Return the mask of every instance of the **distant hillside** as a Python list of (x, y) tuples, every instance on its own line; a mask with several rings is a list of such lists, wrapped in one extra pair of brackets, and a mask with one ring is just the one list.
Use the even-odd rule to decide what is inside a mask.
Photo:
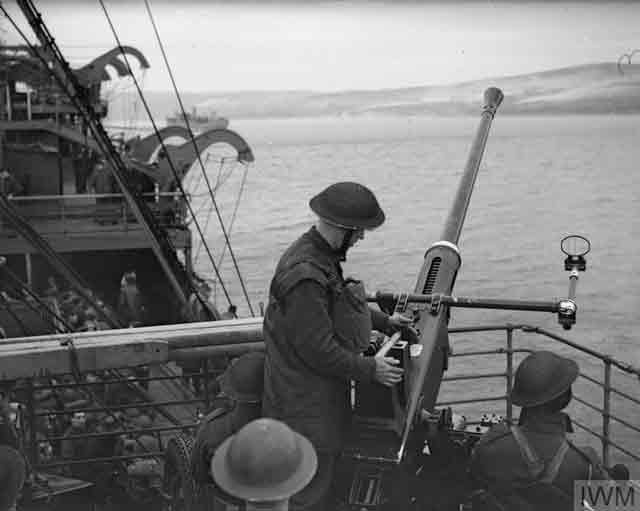
[[(217, 93), (182, 93), (183, 102), (189, 109), (195, 106), (201, 111), (212, 110), (231, 119), (252, 118), (378, 115), (465, 115), (478, 113), (483, 90), (489, 86), (499, 86), (506, 95), (500, 115), (609, 114), (640, 113), (640, 63), (624, 67), (624, 74), (620, 74), (615, 63), (598, 63), (522, 75), (483, 79), (446, 85), (377, 90), (354, 90), (328, 93), (309, 91), (261, 91)], [(110, 120), (147, 119), (141, 107), (134, 109), (131, 94), (124, 94), (115, 98), (110, 107)], [(178, 107), (172, 92), (147, 92), (145, 97), (159, 122)]]

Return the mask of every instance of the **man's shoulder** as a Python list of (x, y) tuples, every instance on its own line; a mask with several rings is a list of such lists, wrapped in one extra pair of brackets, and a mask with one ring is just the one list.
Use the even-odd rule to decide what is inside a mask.
[(288, 266), (282, 269), (282, 274), (288, 278), (298, 281), (301, 280), (314, 280), (321, 284), (327, 283), (331, 277), (331, 268), (329, 267), (321, 261), (312, 258), (302, 257), (298, 259), (292, 260)]
[(291, 250), (281, 260), (274, 277), (272, 290), (276, 296), (284, 296), (301, 282), (308, 281), (314, 282), (323, 287), (329, 286), (333, 278), (334, 272), (329, 264), (311, 251), (305, 250)]

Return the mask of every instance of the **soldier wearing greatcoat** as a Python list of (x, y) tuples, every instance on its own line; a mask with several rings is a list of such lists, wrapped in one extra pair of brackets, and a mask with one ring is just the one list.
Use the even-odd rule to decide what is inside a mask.
[(334, 463), (341, 449), (350, 418), (349, 380), (393, 385), (400, 381), (402, 372), (394, 358), (378, 358), (362, 356), (369, 346), (372, 328), (388, 333), (408, 324), (409, 320), (400, 315), (389, 316), (380, 311), (368, 308), (363, 285), (359, 281), (344, 278), (341, 264), (346, 258), (347, 251), (363, 238), (365, 231), (375, 229), (384, 223), (385, 216), (374, 194), (365, 186), (351, 182), (341, 182), (330, 186), (310, 200), (310, 207), (318, 217), (316, 224), (291, 245), (281, 257), (271, 283), (269, 302), (264, 319), (263, 330), (266, 352), (263, 415), (280, 420), (311, 441), (318, 455), (318, 469), (312, 482), (299, 494), (291, 498), (292, 507), (319, 510), (331, 505), (325, 500), (331, 493)]

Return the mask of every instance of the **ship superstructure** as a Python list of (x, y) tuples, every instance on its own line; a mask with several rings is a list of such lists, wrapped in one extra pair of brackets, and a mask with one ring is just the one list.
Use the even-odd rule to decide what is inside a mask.
[[(121, 141), (117, 147), (95, 138), (96, 128), (108, 113), (108, 104), (100, 97), (101, 85), (112, 78), (108, 71), (115, 69), (118, 77), (131, 76), (134, 61), (141, 70), (150, 65), (136, 48), (126, 47), (108, 52), (79, 69), (51, 71), (60, 67), (51, 51), (42, 46), (10, 46), (1, 49), (0, 62), (3, 93), (0, 115), (0, 163), (4, 193), (1, 206), (3, 211), (0, 254), (6, 258), (6, 267), (37, 293), (42, 293), (50, 284), (50, 278), (65, 281), (71, 270), (101, 301), (116, 306), (124, 273), (135, 271), (138, 286), (147, 288), (145, 294), (156, 298), (148, 302), (145, 324), (172, 323), (186, 320), (181, 312), (193, 291), (192, 242), (188, 202), (180, 183), (201, 152), (213, 144), (222, 143), (236, 150), (238, 162), (252, 162), (251, 149), (238, 134), (218, 127), (204, 131), (194, 138), (184, 126), (169, 126), (150, 135)], [(3, 314), (5, 335), (37, 334), (48, 330), (42, 322), (25, 332), (5, 307)], [(93, 119), (70, 98), (66, 85), (70, 75), (75, 82), (74, 87), (84, 92), (83, 100)], [(12, 303), (14, 313), (35, 319), (23, 305)], [(164, 147), (163, 140), (178, 136), (183, 140), (181, 144)], [(113, 152), (105, 159), (105, 145)], [(96, 172), (97, 165), (106, 167), (105, 172)]]

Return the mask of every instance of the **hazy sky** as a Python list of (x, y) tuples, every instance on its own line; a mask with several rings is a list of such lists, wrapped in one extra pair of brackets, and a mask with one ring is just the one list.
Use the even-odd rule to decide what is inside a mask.
[[(355, 89), (373, 89), (447, 83), (484, 77), (523, 73), (591, 62), (616, 61), (619, 55), (640, 46), (640, 4), (608, 2), (545, 2), (535, 3), (479, 1), (454, 3), (420, 2), (208, 2), (148, 0), (157, 24), (179, 87), (183, 90), (206, 91), (301, 89), (326, 90)], [(80, 65), (116, 45), (98, 1), (48, 1), (36, 2), (52, 34), (74, 65)], [(170, 89), (171, 85), (155, 39), (143, 0), (104, 0), (123, 44), (137, 46), (150, 60), (152, 67), (144, 76), (146, 90)], [(5, 37), (12, 43), (19, 40), (4, 18)], [(4, 1), (5, 6), (24, 24), (15, 3)]]

